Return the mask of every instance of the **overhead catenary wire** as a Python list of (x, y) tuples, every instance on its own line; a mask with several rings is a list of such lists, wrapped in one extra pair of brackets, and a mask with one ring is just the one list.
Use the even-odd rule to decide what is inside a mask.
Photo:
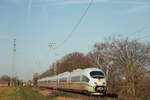
[(89, 9), (93, 3), (94, 0), (91, 0), (88, 5), (84, 12), (77, 23), (75, 25), (72, 29), (70, 33), (68, 35), (62, 42), (60, 45), (57, 46), (60, 47), (66, 43), (69, 39), (70, 37), (71, 39), (71, 37), (76, 30), (79, 26), (83, 19), (86, 15)]
[(142, 27), (142, 28), (137, 30), (132, 33), (131, 32), (129, 37), (131, 37), (137, 34), (142, 32), (146, 29), (150, 28), (150, 25), (146, 25), (148, 26)]
[(134, 39), (138, 41), (139, 40), (140, 40), (144, 39), (148, 37), (150, 37), (150, 34), (144, 36), (142, 37)]

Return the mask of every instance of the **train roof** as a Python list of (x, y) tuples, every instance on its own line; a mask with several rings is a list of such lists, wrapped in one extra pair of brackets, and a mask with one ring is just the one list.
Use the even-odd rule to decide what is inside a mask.
[(48, 76), (50, 77), (46, 77), (38, 80), (39, 81), (43, 81), (56, 79), (57, 76)]
[(58, 75), (59, 76), (66, 76), (70, 74), (70, 72), (65, 72)]
[(39, 81), (52, 80), (57, 78), (68, 77), (71, 75), (71, 76), (75, 76), (84, 75), (82, 74), (87, 75), (92, 71), (99, 71), (103, 72), (101, 69), (97, 68), (86, 68), (84, 69), (78, 69), (74, 70), (71, 72), (66, 72), (59, 74), (56, 76), (57, 75), (53, 76), (52, 76), (40, 79), (41, 80), (37, 80)]
[(97, 68), (88, 68), (84, 69), (77, 69), (71, 72), (71, 76), (75, 76), (84, 75), (82, 74), (87, 75), (92, 71), (99, 71), (103, 72), (101, 69)]
[(58, 78), (70, 77), (68, 76), (70, 76), (70, 72), (65, 72), (60, 74), (59, 73)]
[(44, 81), (49, 79), (51, 77), (47, 77), (43, 78), (38, 80), (39, 81)]
[(85, 70), (84, 68), (84, 73), (85, 75), (89, 75), (90, 72), (95, 71), (100, 71), (104, 73), (105, 76), (105, 74), (102, 69), (96, 68), (86, 68)]
[(95, 70), (96, 71), (102, 71), (103, 73), (102, 69), (96, 68), (87, 68), (83, 70), (85, 71), (89, 71), (87, 72)]

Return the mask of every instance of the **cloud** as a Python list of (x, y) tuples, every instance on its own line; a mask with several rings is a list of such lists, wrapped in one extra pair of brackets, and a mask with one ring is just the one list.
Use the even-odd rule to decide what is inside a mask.
[(126, 4), (139, 5), (150, 5), (150, 2), (148, 1), (115, 1), (117, 2), (115, 3)]
[(127, 14), (132, 13), (139, 13), (147, 11), (148, 8), (150, 8), (150, 6), (144, 5), (140, 6), (137, 6), (129, 8), (125, 13)]
[[(150, 1), (144, 1), (130, 0), (93, 0), (94, 3), (106, 3), (111, 4), (109, 3), (116, 5), (130, 5), (133, 7), (128, 8), (124, 11), (123, 12), (124, 14), (135, 13), (139, 13), (147, 11), (148, 8), (149, 10), (150, 6)], [(86, 4), (90, 2), (92, 0), (63, 0), (63, 4), (69, 4), (67, 5), (72, 4)]]
[[(138, 6), (140, 7), (132, 8), (130, 9), (133, 10), (129, 12), (138, 12), (138, 10), (141, 11), (148, 8), (147, 6), (150, 6), (150, 2), (148, 1), (143, 1), (129, 0), (93, 0), (94, 3), (104, 3), (108, 4), (113, 3), (111, 4), (125, 5), (129, 5)], [(76, 4), (76, 5), (81, 4), (86, 4), (90, 2), (92, 0), (56, 0), (54, 1), (58, 1), (59, 4), (67, 5)]]
[(142, 13), (148, 11), (148, 10), (150, 7), (150, 2), (148, 1), (131, 1), (125, 0), (127, 1), (115, 1), (112, 3), (123, 5), (131, 5), (131, 7), (130, 7), (124, 11), (123, 10), (123, 14), (127, 14), (136, 13)]
[[(64, 0), (63, 3), (64, 4), (85, 4), (90, 2), (92, 0)], [(112, 1), (113, 0), (93, 0), (94, 3), (104, 3)]]
[[(149, 1), (136, 1), (136, 0), (93, 0), (94, 3), (114, 3), (114, 4), (131, 4), (131, 5), (150, 5), (150, 2)], [(59, 1), (62, 2), (63, 4), (86, 4), (86, 3), (89, 3), (91, 0), (58, 0)], [(56, 0), (57, 1), (57, 0)]]
[(28, 0), (28, 11), (30, 12), (29, 8), (30, 9), (33, 8), (44, 7), (53, 6), (63, 4), (61, 3), (65, 0)]

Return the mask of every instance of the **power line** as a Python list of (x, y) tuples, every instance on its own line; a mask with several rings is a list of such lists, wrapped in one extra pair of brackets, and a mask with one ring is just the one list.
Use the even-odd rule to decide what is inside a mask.
[(140, 29), (135, 31), (136, 32), (130, 33), (130, 36), (128, 37), (131, 37), (139, 33), (140, 33), (145, 30), (145, 29), (150, 28), (150, 25), (148, 25)]
[(137, 41), (140, 40), (144, 39), (145, 38), (150, 37), (150, 34), (147, 35), (136, 39)]
[(71, 31), (61, 44), (57, 47), (59, 47), (65, 44), (68, 40), (73, 34), (76, 30), (80, 24), (87, 13), (92, 4), (94, 0), (91, 0), (88, 5), (86, 9), (82, 15), (77, 23), (76, 25), (75, 23), (75, 25)]

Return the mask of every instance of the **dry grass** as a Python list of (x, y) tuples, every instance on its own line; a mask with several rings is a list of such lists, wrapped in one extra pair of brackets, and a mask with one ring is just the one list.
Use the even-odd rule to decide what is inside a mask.
[(23, 87), (0, 87), (0, 100), (55, 100), (50, 98), (50, 97), (43, 96), (42, 94), (38, 93), (38, 91), (33, 91), (32, 89)]
[(18, 88), (14, 87), (0, 87), (0, 100), (16, 100), (16, 99), (18, 96)]

